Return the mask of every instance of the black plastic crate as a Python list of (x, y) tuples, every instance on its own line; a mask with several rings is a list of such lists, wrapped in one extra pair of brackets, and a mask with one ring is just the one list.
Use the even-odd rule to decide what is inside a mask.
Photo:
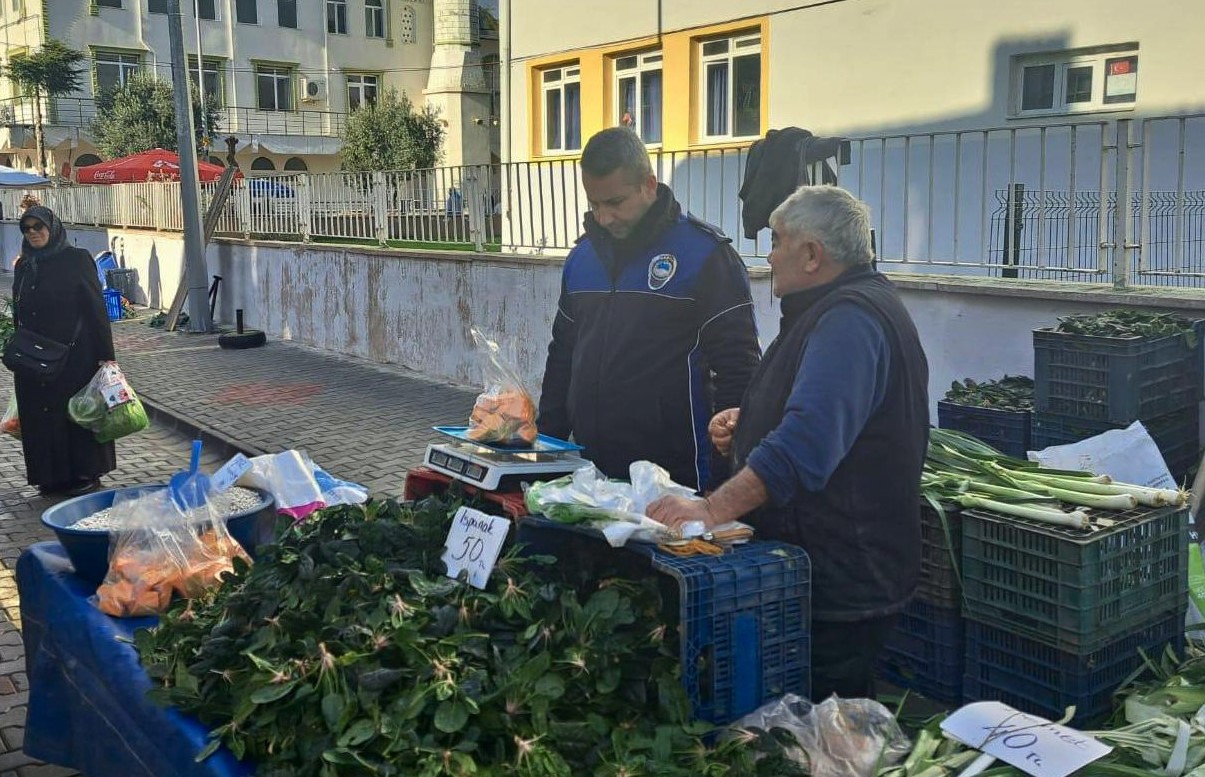
[(810, 561), (802, 548), (778, 542), (755, 541), (740, 545), (720, 556), (677, 557), (646, 543), (631, 543), (620, 549), (611, 548), (602, 537), (533, 516), (520, 520), (518, 538), (532, 552), (556, 556), (559, 567), (581, 581), (617, 576), (637, 580), (658, 574), (668, 624), (676, 625), (684, 682), (696, 718), (719, 724), (728, 723), (789, 692), (807, 697), (810, 690)]
[[(1046, 328), (1033, 331), (1034, 358), (1034, 410), (1091, 420), (1123, 423), (1166, 415), (1195, 405), (1202, 399), (1203, 377), (1201, 342), (1190, 348), (1184, 336), (1115, 338), (1062, 333)], [(1205, 321), (1193, 321), (1198, 335), (1205, 333)]]
[(1058, 649), (1084, 652), (1105, 645), (1157, 617), (1181, 607), (1187, 587), (1187, 508), (1138, 509), (1124, 512), (1099, 513), (1115, 521), (1113, 527), (1090, 531), (1067, 528), (975, 510), (962, 511), (963, 538), (962, 561), (964, 612), (968, 618), (1007, 629)]
[(1027, 410), (1017, 411), (977, 407), (958, 404), (942, 399), (938, 404), (938, 427), (967, 433), (1007, 455), (1023, 459), (1030, 448), (1031, 431), (1030, 418), (1031, 413)]
[(880, 658), (879, 671), (884, 678), (898, 686), (911, 689), (935, 701), (958, 703), (962, 697), (964, 649), (964, 627), (960, 609), (937, 607), (915, 599), (901, 614), (896, 627)]
[(938, 608), (956, 608), (961, 606), (962, 594), (958, 568), (961, 562), (962, 535), (960, 509), (946, 508), (943, 519), (927, 501), (921, 501), (921, 528), (922, 546), (921, 571), (915, 598)]
[[(1181, 481), (1191, 467), (1199, 461), (1200, 448), (1199, 435), (1199, 404), (1192, 407), (1142, 422), (1158, 447), (1173, 477)], [(1113, 429), (1125, 428), (1133, 422), (1115, 424), (1110, 422), (1093, 421), (1038, 411), (1033, 414), (1032, 425), (1032, 439), (1034, 450), (1041, 450), (1050, 446), (1074, 443)]]
[(1156, 658), (1169, 645), (1178, 652), (1183, 648), (1184, 610), (1183, 599), (1181, 608), (1138, 626), (1130, 633), (1090, 652), (1066, 652), (1020, 635), (1007, 626), (987, 625), (968, 618), (965, 622), (965, 674), (963, 682), (963, 702), (1000, 701), (1024, 712), (1055, 720), (1063, 716), (1066, 707), (1075, 705), (1076, 713), (1070, 724), (1080, 727), (1097, 723), (1111, 712), (1113, 692), (1144, 662), (1140, 650)]

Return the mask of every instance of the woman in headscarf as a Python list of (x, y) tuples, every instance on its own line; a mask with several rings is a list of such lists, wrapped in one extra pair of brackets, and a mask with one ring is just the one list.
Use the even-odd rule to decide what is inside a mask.
[(114, 360), (114, 346), (102, 290), (93, 259), (87, 251), (70, 245), (61, 221), (49, 208), (34, 204), (23, 213), (19, 223), (24, 240), (14, 279), (14, 319), (18, 328), (24, 328), (60, 343), (72, 345), (63, 370), (50, 382), (16, 372), (14, 378), (28, 482), (45, 495), (59, 493), (74, 496), (98, 489), (100, 477), (116, 468), (114, 443), (97, 444), (92, 432), (72, 422), (67, 415), (68, 400), (91, 380), (101, 361)]

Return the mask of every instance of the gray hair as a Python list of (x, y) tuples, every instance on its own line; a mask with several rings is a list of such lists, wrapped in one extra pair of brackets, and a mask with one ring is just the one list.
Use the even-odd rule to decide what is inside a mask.
[(623, 170), (631, 183), (643, 182), (653, 171), (645, 145), (635, 131), (626, 127), (613, 127), (601, 131), (592, 136), (582, 152), (581, 163), (583, 173), (593, 178), (600, 178), (608, 176), (617, 170)]
[(870, 208), (847, 191), (836, 186), (818, 185), (800, 187), (772, 212), (768, 223), (781, 236), (799, 237), (805, 235), (818, 240), (837, 263), (848, 266), (869, 265), (873, 258), (871, 243)]

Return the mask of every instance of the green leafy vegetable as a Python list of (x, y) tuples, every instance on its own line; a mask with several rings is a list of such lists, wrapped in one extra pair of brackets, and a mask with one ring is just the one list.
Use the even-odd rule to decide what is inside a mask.
[(967, 378), (960, 382), (954, 381), (945, 396), (945, 400), (959, 405), (1013, 411), (1031, 410), (1033, 406), (1034, 386), (1032, 379), (1024, 376), (1006, 376), (1001, 379), (980, 382)]
[(1197, 348), (1198, 336), (1190, 321), (1178, 315), (1165, 313), (1150, 313), (1136, 310), (1118, 309), (1095, 314), (1085, 314), (1060, 317), (1054, 331), (1058, 332), (1105, 337), (1128, 338), (1136, 337), (1155, 338), (1182, 335), (1188, 348)]

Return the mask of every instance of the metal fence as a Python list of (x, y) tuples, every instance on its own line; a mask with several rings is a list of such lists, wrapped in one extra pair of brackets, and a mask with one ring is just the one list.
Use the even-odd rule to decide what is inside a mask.
[[(839, 182), (871, 206), (879, 262), (889, 269), (982, 276), (1062, 279), (1131, 285), (1205, 286), (1205, 119), (1205, 115), (1101, 120), (849, 139), (831, 164)], [(239, 181), (220, 218), (219, 234), (286, 239), (496, 245), (502, 250), (533, 254), (564, 254), (578, 238), (587, 201), (575, 159), (384, 173), (282, 174)], [(747, 165), (747, 149), (653, 153), (654, 169), (689, 212), (724, 229), (750, 264), (762, 263), (770, 250), (767, 230), (745, 238), (738, 195)], [(179, 229), (178, 184), (145, 184), (65, 188), (47, 191), (46, 199), (71, 223)], [(6, 215), (13, 215), (20, 192), (0, 194)]]

